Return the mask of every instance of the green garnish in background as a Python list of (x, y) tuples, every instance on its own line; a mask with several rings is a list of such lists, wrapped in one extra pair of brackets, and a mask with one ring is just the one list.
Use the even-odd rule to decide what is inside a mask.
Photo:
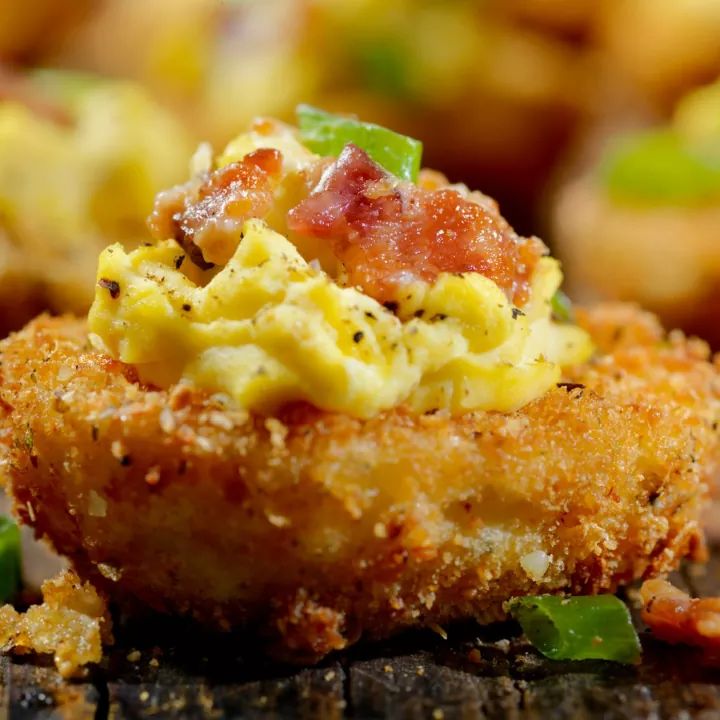
[(609, 151), (600, 167), (601, 178), (612, 197), (619, 200), (631, 200), (656, 204), (696, 204), (720, 197), (720, 157), (711, 143), (690, 143), (672, 129), (647, 132), (627, 137)]
[(0, 515), (0, 602), (6, 602), (18, 591), (21, 581), (21, 545), (19, 528), (14, 521), (7, 517)]
[(305, 104), (298, 106), (296, 112), (302, 141), (312, 151), (325, 156), (338, 156), (347, 144), (352, 143), (366, 151), (371, 158), (391, 173), (404, 180), (416, 181), (419, 172), (423, 147), (421, 142), (378, 125), (339, 115), (332, 114)]
[(626, 605), (613, 595), (583, 596), (565, 598), (551, 595), (519, 597), (510, 604), (511, 615), (518, 621), (529, 640), (544, 656), (557, 660), (603, 659), (628, 664), (636, 663), (640, 660), (641, 646)]

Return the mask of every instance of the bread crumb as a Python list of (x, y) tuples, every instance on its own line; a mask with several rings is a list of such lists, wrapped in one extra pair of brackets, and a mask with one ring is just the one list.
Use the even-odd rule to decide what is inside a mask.
[(10, 605), (4, 605), (0, 610), (0, 645), (5, 650), (23, 654), (29, 652), (44, 654), (53, 654), (56, 667), (63, 678), (81, 677), (86, 673), (85, 666), (89, 663), (97, 663), (102, 659), (102, 644), (112, 644), (111, 621), (106, 602), (90, 583), (82, 583), (74, 572), (67, 570), (42, 584), (43, 604), (31, 606), (25, 613), (19, 613)]

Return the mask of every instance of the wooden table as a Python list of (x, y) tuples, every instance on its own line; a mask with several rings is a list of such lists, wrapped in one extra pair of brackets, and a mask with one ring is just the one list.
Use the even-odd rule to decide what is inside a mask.
[[(554, 662), (545, 660), (523, 641), (513, 624), (483, 628), (471, 623), (448, 628), (447, 641), (431, 631), (413, 632), (385, 643), (356, 648), (315, 668), (282, 668), (260, 659), (237, 638), (197, 636), (172, 624), (155, 623), (152, 629), (127, 627), (122, 634), (121, 642), (84, 683), (63, 684), (48, 661), (2, 658), (0, 716), (18, 720), (26, 718), (301, 718), (427, 718), (438, 720), (461, 718), (634, 718), (690, 720), (720, 718), (720, 665), (712, 665), (693, 649), (668, 646), (643, 633), (644, 658), (641, 666), (629, 668), (603, 662)], [(706, 568), (687, 567), (673, 579), (695, 594), (720, 594), (720, 547)]]

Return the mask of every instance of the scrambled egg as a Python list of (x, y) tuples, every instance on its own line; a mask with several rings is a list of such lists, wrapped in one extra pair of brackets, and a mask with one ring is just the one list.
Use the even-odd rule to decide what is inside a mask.
[(242, 407), (267, 413), (292, 400), (305, 400), (318, 407), (366, 418), (404, 403), (418, 412), (445, 407), (455, 414), (476, 409), (510, 411), (545, 393), (560, 377), (560, 366), (583, 361), (591, 351), (590, 341), (581, 329), (552, 322), (550, 301), (562, 278), (554, 259), (542, 258), (535, 273), (531, 299), (522, 313), (512, 306), (497, 284), (477, 273), (442, 274), (431, 284), (418, 282), (410, 286), (396, 314), (353, 287), (341, 287), (315, 263), (306, 261), (291, 241), (259, 220), (246, 221), (241, 241), (229, 262), (218, 271), (201, 271), (183, 258), (184, 252), (173, 239), (127, 252), (119, 245), (110, 246), (100, 256), (96, 297), (89, 319), (93, 343), (116, 358), (135, 366), (144, 381), (163, 387), (181, 381), (229, 395)]

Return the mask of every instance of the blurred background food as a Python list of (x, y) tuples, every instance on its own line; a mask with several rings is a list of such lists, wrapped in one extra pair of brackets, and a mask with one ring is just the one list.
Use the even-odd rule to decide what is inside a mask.
[(635, 300), (659, 314), (668, 326), (679, 326), (706, 337), (720, 348), (720, 159), (720, 83), (694, 90), (679, 101), (671, 119), (657, 127), (612, 135), (598, 142), (593, 138), (587, 151), (592, 161), (583, 163), (557, 194), (554, 206), (554, 237), (569, 280), (568, 289), (575, 297), (588, 301), (604, 297)]
[(145, 238), (144, 219), (151, 209), (154, 192), (185, 177), (189, 154), (193, 146), (181, 124), (137, 85), (71, 73), (42, 70), (19, 76), (0, 77), (4, 96), (0, 106), (0, 332), (18, 327), (42, 310), (84, 312), (91, 300), (98, 252), (113, 240), (133, 245)]
[(542, 234), (564, 260), (573, 297), (636, 299), (659, 311), (665, 320), (720, 341), (713, 318), (720, 303), (719, 262), (713, 234), (720, 222), (718, 90), (712, 85), (720, 75), (720, 0), (65, 0), (0, 1), (0, 331), (15, 327), (40, 309), (83, 311), (89, 299), (98, 248), (116, 240), (131, 244), (143, 239), (145, 217), (157, 190), (184, 178), (191, 149), (204, 139), (219, 148), (259, 113), (292, 120), (296, 104), (307, 101), (332, 111), (351, 112), (424, 140), (426, 163), (499, 199), (503, 211), (521, 232)]

